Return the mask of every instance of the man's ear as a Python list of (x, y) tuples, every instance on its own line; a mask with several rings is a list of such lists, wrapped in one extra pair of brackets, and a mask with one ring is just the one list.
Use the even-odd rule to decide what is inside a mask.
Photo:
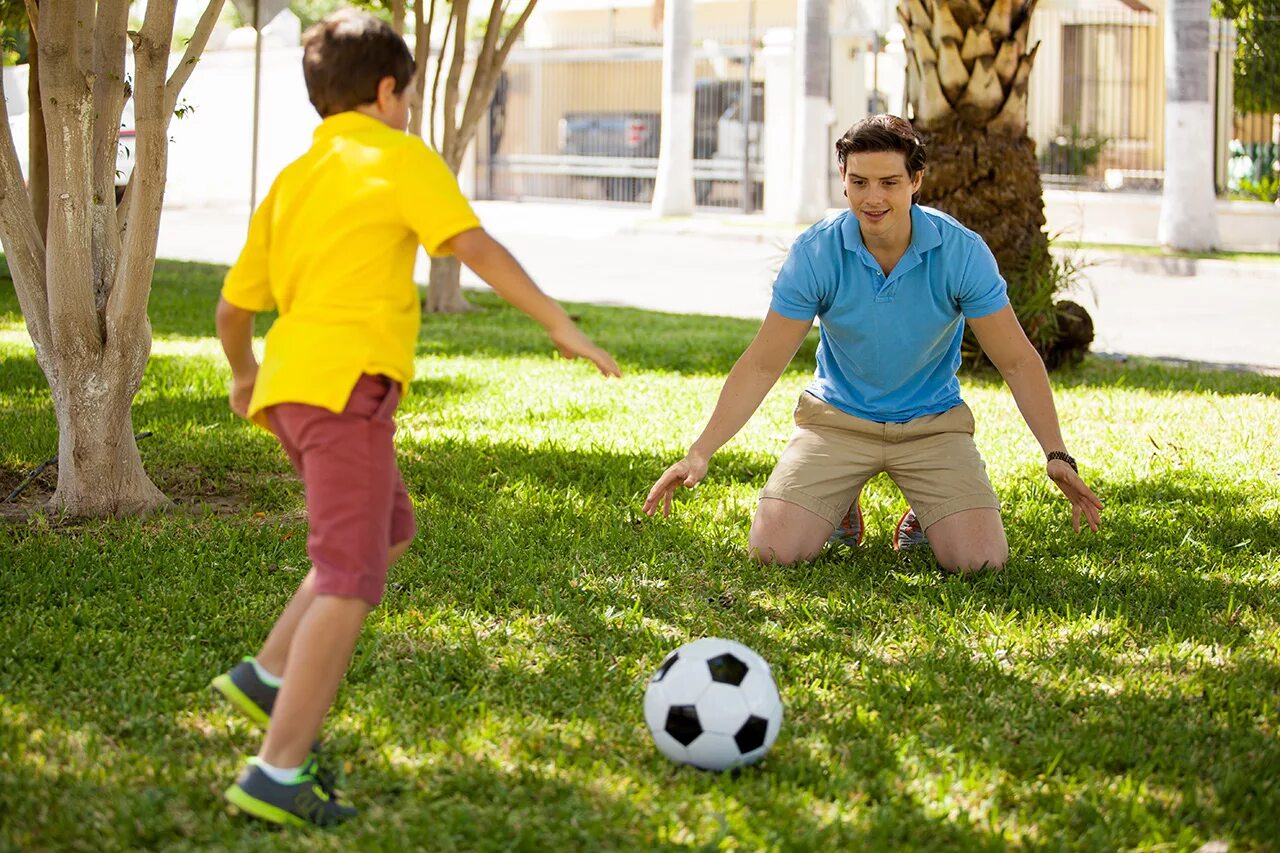
[(925, 170), (923, 169), (917, 171), (913, 177), (912, 184), (912, 193), (918, 192), (921, 186)]

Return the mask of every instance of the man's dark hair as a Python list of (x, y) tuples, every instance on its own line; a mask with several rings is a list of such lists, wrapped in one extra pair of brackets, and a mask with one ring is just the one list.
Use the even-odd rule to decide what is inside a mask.
[(346, 8), (332, 14), (308, 28), (302, 37), (304, 77), (310, 101), (323, 118), (376, 101), (378, 82), (387, 77), (394, 77), (396, 94), (404, 91), (415, 71), (415, 60), (404, 39), (396, 34), (389, 24), (369, 14)]
[(926, 156), (923, 140), (908, 121), (899, 117), (887, 114), (880, 114), (867, 117), (853, 125), (835, 144), (838, 165), (844, 169), (848, 155), (858, 153), (899, 152), (904, 156), (908, 174), (912, 179), (925, 168)]

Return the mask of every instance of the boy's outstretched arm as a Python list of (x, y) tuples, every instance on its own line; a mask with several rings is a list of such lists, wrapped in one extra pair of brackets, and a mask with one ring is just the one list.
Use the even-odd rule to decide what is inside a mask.
[(232, 372), (232, 384), (230, 394), (230, 407), (239, 416), (246, 417), (258, 370), (258, 364), (252, 348), (253, 326), (255, 312), (240, 308), (220, 297), (215, 316), (217, 333)]
[(443, 245), (508, 302), (543, 326), (564, 358), (584, 357), (592, 361), (604, 376), (621, 376), (620, 370), (610, 354), (592, 342), (576, 325), (559, 304), (541, 291), (511, 254), (482, 228), (474, 228), (457, 235)]

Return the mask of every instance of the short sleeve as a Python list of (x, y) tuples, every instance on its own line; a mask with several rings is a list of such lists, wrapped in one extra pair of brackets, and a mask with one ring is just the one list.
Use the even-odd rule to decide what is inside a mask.
[(814, 272), (807, 241), (798, 240), (792, 246), (774, 282), (770, 307), (773, 311), (788, 319), (811, 321), (825, 309), (827, 301), (822, 285)]
[(271, 291), (269, 272), (269, 252), (276, 192), (273, 187), (251, 218), (246, 242), (236, 262), (227, 273), (222, 290), (222, 297), (230, 304), (247, 311), (262, 312), (273, 310), (276, 301)]
[(405, 145), (405, 160), (399, 183), (399, 196), (405, 219), (431, 257), (450, 254), (442, 245), (462, 232), (480, 227), (480, 222), (459, 187), (456, 178), (440, 156), (416, 138)]
[(975, 238), (972, 243), (957, 294), (958, 308), (967, 319), (981, 318), (994, 313), (1009, 304), (1006, 282), (1000, 274), (993, 253), (980, 238)]

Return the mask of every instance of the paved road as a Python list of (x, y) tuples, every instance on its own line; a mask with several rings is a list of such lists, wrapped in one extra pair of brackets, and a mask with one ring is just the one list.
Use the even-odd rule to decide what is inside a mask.
[[(476, 207), (487, 228), (509, 247), (546, 291), (559, 299), (677, 312), (760, 318), (768, 307), (770, 281), (797, 229), (776, 227), (736, 214), (699, 214), (690, 220), (658, 220), (643, 206), (592, 203), (478, 202)], [(1142, 355), (1280, 372), (1280, 265), (1215, 262), (1191, 262), (1093, 253), (1076, 296), (1093, 314), (1097, 329), (1094, 351), (1118, 355)], [(162, 218), (160, 257), (231, 263), (235, 259), (244, 235), (248, 215), (243, 205), (168, 208)], [(419, 279), (425, 281), (425, 266), (420, 266)], [(473, 277), (463, 283), (479, 285)]]

